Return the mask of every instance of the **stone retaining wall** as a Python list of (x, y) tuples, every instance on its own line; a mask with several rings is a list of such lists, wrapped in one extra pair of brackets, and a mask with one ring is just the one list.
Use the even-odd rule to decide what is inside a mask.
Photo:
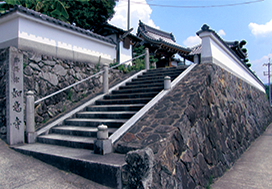
[[(186, 189), (207, 187), (210, 177), (217, 178), (223, 175), (226, 170), (230, 168), (233, 164), (249, 146), (266, 128), (272, 120), (272, 111), (270, 107), (265, 94), (217, 66), (212, 64), (200, 64), (195, 67), (173, 90), (158, 103), (123, 136), (115, 143), (115, 150), (121, 153), (126, 153), (131, 150), (142, 149), (147, 147), (151, 148), (154, 154), (152, 188), (181, 188)], [(128, 173), (129, 169), (124, 169), (124, 175), (134, 175)], [(123, 180), (124, 184), (130, 183), (124, 176)]]
[(6, 61), (7, 61), (9, 56), (8, 55), (8, 49), (0, 49), (0, 90), (1, 88), (0, 93), (0, 136), (5, 135), (6, 133), (6, 96)]
[[(39, 55), (29, 52), (23, 52), (25, 60), (24, 65), (24, 89), (25, 93), (30, 90), (34, 91), (36, 100), (66, 87), (90, 76), (102, 70), (104, 66), (99, 62), (93, 63), (75, 62), (67, 60), (57, 59), (53, 57), (49, 57), (44, 55)], [(87, 99), (90, 99), (102, 92), (102, 88), (103, 74), (101, 74), (89, 80), (75, 86), (42, 102), (35, 107), (35, 115), (36, 127), (40, 127), (50, 119), (53, 118), (62, 113), (70, 110)], [(119, 82), (120, 82), (134, 73), (126, 74), (122, 73), (118, 70), (113, 70), (109, 72), (109, 82), (110, 86)]]
[[(24, 97), (29, 90), (34, 91), (35, 95), (35, 100), (39, 99), (53, 93), (74, 83), (95, 74), (103, 69), (103, 65), (98, 62), (93, 63), (75, 62), (42, 55), (33, 52), (19, 51), (23, 54), (24, 60), (23, 66), (24, 82)], [(72, 109), (82, 103), (82, 101), (86, 101), (97, 95), (102, 93), (102, 73), (100, 75), (80, 84), (77, 85), (42, 102), (35, 106), (35, 114), (36, 128), (40, 128), (51, 120), (55, 118), (59, 115)], [(5, 134), (6, 127), (5, 114), (6, 109), (5, 100), (5, 86), (6, 81), (5, 66), (4, 62), (8, 59), (7, 49), (2, 49), (0, 52), (0, 78), (2, 90), (0, 92), (0, 128), (3, 134)], [(109, 86), (112, 86), (124, 80), (136, 72), (135, 71), (125, 74), (116, 69), (109, 72)]]

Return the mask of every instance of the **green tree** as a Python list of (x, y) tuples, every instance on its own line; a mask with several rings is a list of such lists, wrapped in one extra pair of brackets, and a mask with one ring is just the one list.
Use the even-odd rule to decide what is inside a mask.
[[(135, 47), (133, 50), (133, 57), (136, 57), (145, 53), (145, 46), (142, 45), (142, 46)], [(153, 57), (155, 56), (150, 55), (149, 57), (150, 65), (153, 64), (153, 63), (158, 61), (159, 60)], [(144, 57), (142, 57), (138, 59), (135, 60), (141, 60), (141, 61), (144, 65)]]
[(25, 7), (42, 13), (60, 20), (63, 21), (67, 21), (69, 17), (69, 15), (66, 9), (67, 7), (59, 0), (5, 0), (5, 3), (1, 4), (0, 5), (0, 12), (3, 12), (8, 9), (13, 7), (15, 5), (20, 5)]
[(67, 6), (69, 7), (68, 10), (70, 16), (68, 20), (71, 23), (75, 23), (76, 25), (77, 26), (85, 29), (94, 30), (98, 27), (107, 22), (107, 20), (112, 18), (115, 12), (114, 13), (114, 8), (116, 4), (115, 0), (85, 0), (81, 1), (65, 1)]
[(77, 26), (85, 29), (94, 30), (101, 25), (107, 21), (107, 20), (112, 18), (114, 14), (114, 8), (116, 4), (115, 0), (5, 0), (6, 3), (0, 4), (0, 13), (13, 7), (15, 4), (24, 6), (25, 7), (42, 13), (57, 19), (67, 22), (71, 24), (75, 23)]

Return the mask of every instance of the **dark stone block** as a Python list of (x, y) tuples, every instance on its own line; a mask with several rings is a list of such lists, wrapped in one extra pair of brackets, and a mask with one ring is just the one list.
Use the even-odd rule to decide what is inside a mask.
[(167, 133), (175, 129), (175, 127), (169, 126), (160, 126), (156, 127), (156, 128), (154, 132), (157, 133)]
[(195, 156), (199, 151), (199, 144), (198, 144), (196, 135), (193, 131), (190, 135), (189, 139), (187, 143), (187, 145), (192, 152), (193, 156)]
[(128, 186), (128, 188), (150, 188), (152, 183), (153, 178), (152, 177), (153, 169), (154, 155), (151, 149), (150, 148), (146, 148), (142, 150), (140, 150), (132, 151), (126, 154), (125, 161), (127, 162), (128, 182), (127, 180)]
[(131, 142), (136, 140), (136, 138), (134, 134), (128, 132), (128, 133), (125, 134), (121, 139), (121, 141), (126, 142)]
[(193, 160), (194, 161), (192, 152), (188, 149), (186, 150), (182, 153), (180, 158), (182, 162), (186, 165), (187, 169), (188, 170), (190, 170), (192, 167)]
[(153, 130), (153, 128), (149, 127), (145, 127), (140, 131), (143, 132), (149, 132)]
[(165, 111), (161, 113), (157, 113), (155, 116), (156, 119), (164, 119), (168, 116), (167, 115), (165, 112)]
[(168, 118), (163, 118), (165, 119), (161, 120), (161, 124), (164, 125), (172, 125), (173, 124), (175, 120), (171, 118), (167, 117)]
[(188, 118), (191, 123), (191, 125), (195, 125), (194, 124), (196, 120), (196, 111), (194, 107), (190, 105), (185, 109), (184, 113), (188, 116)]
[(122, 142), (124, 143), (118, 142), (114, 145), (115, 152), (116, 151), (118, 153), (125, 154), (129, 152), (130, 151), (131, 151), (143, 148), (143, 146), (141, 144), (137, 143), (128, 143)]
[(134, 134), (138, 133), (142, 128), (142, 125), (137, 124), (133, 126), (133, 127), (128, 131)]
[(174, 147), (174, 153), (177, 157), (181, 157), (180, 156), (182, 153), (186, 148), (186, 146), (184, 142), (183, 138), (181, 134), (177, 129), (173, 134), (171, 138), (171, 141)]
[(151, 134), (151, 135), (144, 139), (142, 143), (143, 146), (147, 146), (152, 143), (156, 142), (160, 140), (160, 135), (158, 134)]
[(203, 152), (204, 157), (208, 163), (208, 164), (213, 165), (211, 164), (215, 163), (215, 159), (213, 151), (213, 148), (209, 140), (207, 139), (209, 138), (206, 138), (202, 145), (203, 147), (202, 154)]
[(202, 171), (205, 179), (208, 181), (211, 175), (210, 171), (204, 158), (203, 154), (199, 153), (196, 158), (196, 162), (198, 163), (199, 167)]
[(148, 135), (149, 134), (145, 133), (140, 132), (142, 133), (137, 133), (136, 136), (139, 140), (142, 140), (148, 136)]

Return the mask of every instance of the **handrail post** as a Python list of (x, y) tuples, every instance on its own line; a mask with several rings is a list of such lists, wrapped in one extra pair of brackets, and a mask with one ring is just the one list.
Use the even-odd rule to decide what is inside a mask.
[(27, 142), (30, 143), (35, 143), (36, 138), (35, 127), (35, 123), (34, 106), (34, 92), (30, 91), (28, 91), (26, 95), (26, 124)]
[(168, 90), (171, 89), (171, 77), (169, 76), (165, 76), (164, 79), (164, 90)]
[(103, 76), (103, 91), (104, 95), (106, 92), (107, 94), (109, 90), (108, 83), (108, 71), (109, 73), (108, 69), (109, 71), (109, 66), (108, 65), (104, 65), (103, 67), (104, 71)]
[(103, 155), (108, 154), (112, 152), (112, 140), (108, 138), (108, 128), (107, 126), (102, 124), (98, 126), (97, 139), (98, 140), (94, 140), (94, 153), (97, 154)]
[(147, 48), (145, 48), (145, 70), (149, 70), (149, 49)]

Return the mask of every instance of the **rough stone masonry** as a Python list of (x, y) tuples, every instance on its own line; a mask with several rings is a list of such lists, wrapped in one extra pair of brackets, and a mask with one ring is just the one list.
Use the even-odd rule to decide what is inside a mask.
[[(24, 96), (30, 90), (34, 92), (35, 96), (35, 100), (39, 99), (88, 77), (102, 70), (103, 65), (98, 62), (76, 62), (68, 60), (60, 59), (54, 57), (38, 54), (34, 52), (18, 50), (19, 53), (23, 55), (23, 65)], [(77, 105), (77, 104), (92, 98), (96, 95), (102, 93), (102, 74), (87, 81), (75, 86), (40, 103), (35, 106), (35, 115), (36, 127), (40, 128), (50, 120), (63, 113), (68, 111)], [(0, 92), (0, 136), (5, 136), (6, 132), (6, 97), (5, 93), (7, 78), (6, 69), (9, 53), (9, 48), (4, 49), (0, 49), (0, 86), (2, 90)], [(135, 71), (127, 74), (115, 69), (109, 72), (109, 82), (110, 86), (114, 85), (135, 73)]]
[[(181, 188), (185, 189), (198, 188), (207, 188), (210, 177), (217, 178), (223, 175), (249, 146), (266, 128), (272, 120), (272, 112), (265, 94), (238, 78), (228, 72), (213, 64), (200, 64), (195, 67), (171, 92), (160, 101), (144, 116), (124, 135), (115, 143), (116, 152), (125, 153), (132, 150), (151, 148), (154, 154), (152, 181), (151, 188)], [(124, 169), (124, 175), (138, 175), (129, 171), (129, 169)], [(126, 178), (123, 180), (125, 186), (128, 182)]]

